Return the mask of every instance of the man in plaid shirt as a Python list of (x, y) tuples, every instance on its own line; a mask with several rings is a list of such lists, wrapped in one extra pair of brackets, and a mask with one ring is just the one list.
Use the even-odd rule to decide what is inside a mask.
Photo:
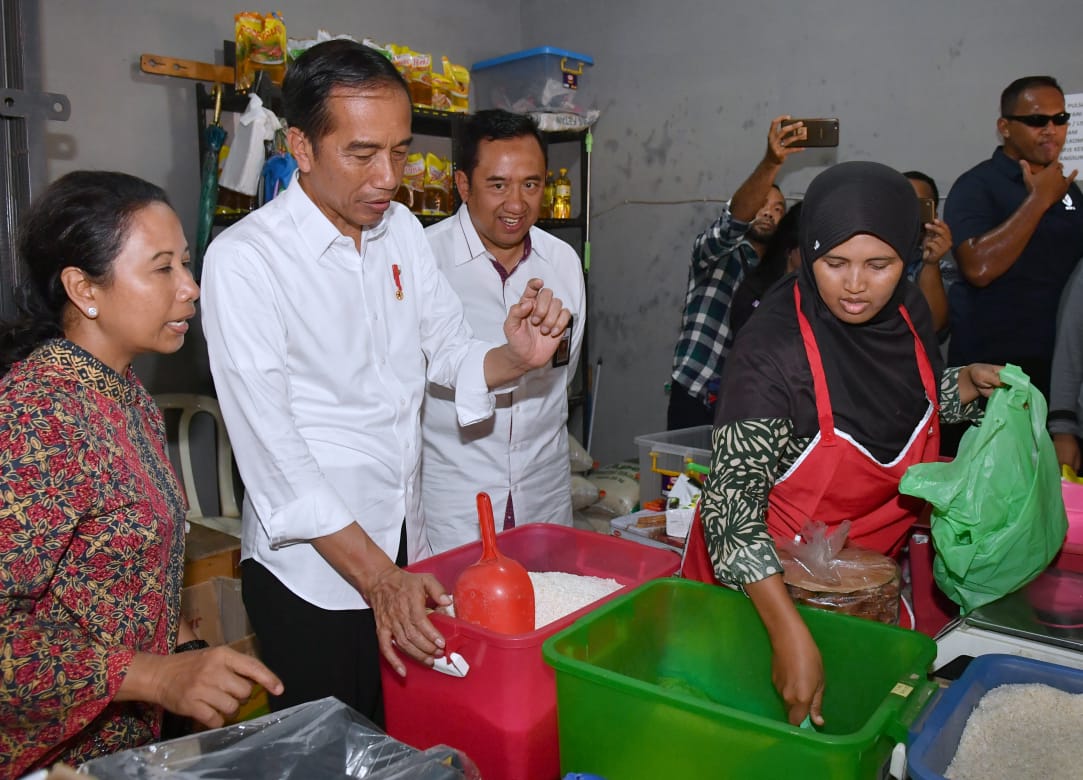
[(805, 138), (807, 133), (802, 122), (781, 126), (787, 115), (772, 120), (765, 155), (749, 177), (738, 189), (714, 223), (695, 240), (680, 336), (675, 349), (666, 429), (671, 430), (713, 423), (714, 405), (723, 363), (733, 339), (729, 323), (730, 306), (734, 292), (746, 273), (756, 266), (786, 209), (785, 197), (774, 181), (785, 159), (803, 147), (793, 147), (793, 142)]

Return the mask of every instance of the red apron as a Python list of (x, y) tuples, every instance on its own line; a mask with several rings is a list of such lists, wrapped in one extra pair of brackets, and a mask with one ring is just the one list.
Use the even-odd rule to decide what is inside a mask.
[[(836, 429), (820, 354), (811, 327), (801, 310), (799, 290), (794, 284), (794, 295), (800, 331), (813, 378), (820, 432), (769, 492), (767, 528), (776, 541), (796, 536), (810, 518), (834, 527), (848, 518), (851, 522), (848, 538), (856, 545), (891, 556), (898, 552), (925, 502), (899, 493), (897, 488), (904, 472), (912, 464), (936, 460), (939, 453), (939, 417), (938, 388), (928, 356), (904, 305), (898, 308), (913, 335), (918, 368), (930, 408), (915, 429), (907, 446), (892, 464), (880, 464), (847, 434)], [(682, 569), (683, 577), (717, 584), (706, 545), (698, 508), (686, 544)]]

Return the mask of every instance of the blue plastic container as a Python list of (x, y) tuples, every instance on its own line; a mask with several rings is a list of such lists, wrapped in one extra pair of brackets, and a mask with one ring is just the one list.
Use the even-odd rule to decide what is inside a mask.
[(954, 757), (967, 720), (981, 698), (992, 689), (1005, 684), (1044, 684), (1071, 693), (1083, 693), (1083, 671), (1046, 662), (1005, 654), (989, 654), (975, 658), (958, 680), (943, 692), (938, 699), (915, 724), (910, 733), (909, 764), (910, 776), (915, 780), (944, 780), (943, 775)]
[(473, 63), (471, 67), (471, 87), (473, 110), (502, 109), (518, 113), (566, 113), (584, 116), (597, 106), (597, 97), (589, 76), (589, 70), (594, 64), (591, 56), (553, 47), (539, 47)]

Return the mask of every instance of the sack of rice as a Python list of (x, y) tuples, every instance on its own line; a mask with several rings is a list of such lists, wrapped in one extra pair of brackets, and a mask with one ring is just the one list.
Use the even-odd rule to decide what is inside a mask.
[(592, 458), (584, 447), (579, 442), (575, 437), (570, 434), (568, 435), (569, 449), (570, 471), (580, 473), (589, 471), (594, 465)]
[(572, 473), (570, 477), (571, 479), (571, 492), (573, 509), (578, 510), (591, 506), (598, 501), (600, 497), (599, 490), (594, 484), (580, 474)]
[(615, 517), (631, 514), (639, 500), (639, 461), (626, 461), (608, 465), (590, 473), (588, 478), (599, 490), (601, 497), (593, 506)]

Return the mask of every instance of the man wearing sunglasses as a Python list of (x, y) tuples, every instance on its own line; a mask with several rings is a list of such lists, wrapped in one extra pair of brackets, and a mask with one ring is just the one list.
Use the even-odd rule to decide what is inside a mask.
[(1069, 277), (1083, 254), (1083, 194), (1074, 182), (1077, 171), (1065, 171), (1058, 159), (1066, 138), (1068, 120), (1063, 91), (1052, 76), (1033, 76), (1015, 80), (1003, 91), (997, 128), (1003, 142), (990, 158), (963, 174), (952, 187), (945, 208), (945, 219), (956, 242), (952, 249), (963, 278), (949, 290), (951, 332), (948, 365), (963, 365), (970, 362), (1015, 363), (1026, 371), (1034, 384), (1048, 397), (1058, 302)]

